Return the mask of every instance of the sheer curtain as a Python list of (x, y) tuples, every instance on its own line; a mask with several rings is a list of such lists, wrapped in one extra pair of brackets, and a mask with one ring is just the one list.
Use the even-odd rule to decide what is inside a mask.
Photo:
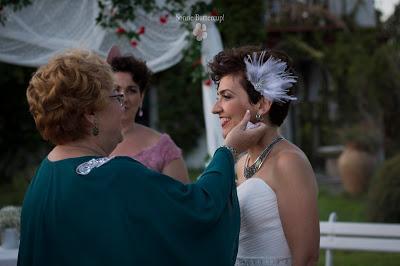
[[(54, 0), (34, 0), (33, 4), (15, 13), (5, 10), (8, 18), (6, 24), (0, 27), (0, 61), (20, 65), (36, 67), (46, 63), (51, 56), (67, 48), (85, 48), (93, 50), (105, 57), (108, 51), (113, 44), (119, 45), (123, 53), (131, 53), (147, 62), (150, 69), (155, 73), (171, 67), (182, 59), (182, 51), (187, 45), (187, 37), (195, 37), (181, 26), (179, 21), (174, 17), (169, 17), (167, 23), (161, 23), (159, 15), (151, 15), (138, 11), (135, 23), (128, 23), (124, 26), (133, 30), (139, 29), (141, 25), (145, 27), (145, 32), (138, 43), (137, 47), (132, 47), (126, 38), (119, 38), (114, 31), (105, 29), (95, 23), (99, 10), (97, 0), (68, 1)], [(211, 108), (215, 100), (215, 88), (210, 88), (203, 84), (204, 117), (206, 126), (208, 152), (211, 156), (216, 148), (222, 144), (222, 140), (220, 126), (216, 116), (211, 114)], [(207, 22), (207, 38), (202, 41), (202, 57), (203, 65), (222, 49), (221, 39), (217, 27), (211, 22)]]

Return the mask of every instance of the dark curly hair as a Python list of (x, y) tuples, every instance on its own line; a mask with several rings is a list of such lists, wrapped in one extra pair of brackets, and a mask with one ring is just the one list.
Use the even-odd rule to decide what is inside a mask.
[[(210, 74), (213, 81), (218, 84), (221, 79), (226, 76), (231, 75), (239, 77), (239, 82), (245, 90), (249, 97), (250, 103), (255, 104), (263, 97), (259, 92), (255, 90), (253, 85), (248, 80), (246, 76), (246, 66), (244, 60), (247, 56), (256, 53), (259, 57), (262, 51), (266, 51), (264, 58), (264, 62), (268, 60), (269, 57), (277, 58), (287, 63), (288, 69), (292, 74), (293, 72), (291, 59), (284, 52), (276, 50), (266, 50), (256, 46), (245, 46), (241, 47), (228, 49), (217, 54), (208, 65), (210, 69)], [(278, 126), (282, 124), (288, 113), (290, 101), (285, 102), (273, 102), (269, 112), (269, 119), (272, 124)], [(294, 95), (294, 87), (290, 87), (287, 95)]]
[(138, 84), (141, 93), (145, 92), (148, 86), (152, 72), (147, 67), (145, 62), (137, 59), (131, 55), (126, 55), (124, 56), (114, 57), (111, 62), (111, 66), (114, 72), (125, 72), (130, 73), (133, 81)]

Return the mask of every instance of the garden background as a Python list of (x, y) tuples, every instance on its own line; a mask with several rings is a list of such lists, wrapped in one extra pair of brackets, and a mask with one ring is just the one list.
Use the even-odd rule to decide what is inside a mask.
[[(317, 179), (320, 189), (319, 198), (320, 220), (327, 220), (330, 212), (337, 212), (339, 221), (400, 223), (400, 139), (398, 135), (400, 124), (400, 6), (396, 6), (391, 16), (383, 21), (380, 11), (374, 9), (367, 21), (374, 21), (366, 26), (359, 14), (375, 3), (367, 0), (341, 1), (343, 10), (338, 14), (332, 11), (332, 1), (265, 1), (255, 0), (250, 3), (237, 0), (217, 0), (192, 6), (191, 12), (214, 16), (224, 14), (224, 21), (216, 24), (220, 32), (224, 48), (252, 44), (285, 50), (292, 58), (299, 77), (297, 89), (299, 100), (291, 110), (292, 141), (305, 151), (317, 174)], [(0, 98), (0, 207), (8, 205), (21, 205), (25, 191), (36, 168), (51, 147), (40, 138), (29, 112), (24, 92), (34, 69), (0, 62), (0, 85), (3, 94)], [(155, 109), (147, 99), (145, 124), (149, 124), (151, 113), (157, 112), (157, 121), (153, 126), (170, 134), (186, 155), (191, 153), (204, 134), (204, 125), (202, 103), (202, 84), (209, 81), (200, 64), (200, 43), (192, 37), (181, 61), (173, 67), (155, 74), (152, 81), (157, 100)], [(398, 265), (400, 255), (365, 252), (335, 252), (335, 265)], [(3, 6), (22, 8), (26, 5), (34, 5), (35, 1), (0, 1), (0, 15)], [(195, 179), (202, 169), (190, 169), (191, 179)], [(363, 164), (362, 170), (347, 170), (357, 164)], [(355, 178), (349, 181), (344, 178), (349, 171)], [(153, 1), (133, 1), (140, 6)], [(116, 5), (122, 5), (127, 1), (111, 1)], [(136, 36), (121, 35), (128, 41)], [(117, 29), (115, 23), (104, 26)], [(324, 265), (322, 251), (319, 265)], [(7, 23), (5, 16), (0, 17), (3, 24)], [(358, 158), (354, 157), (356, 151), (361, 153)], [(206, 164), (207, 156), (202, 159)], [(128, 15), (125, 19), (134, 19)]]

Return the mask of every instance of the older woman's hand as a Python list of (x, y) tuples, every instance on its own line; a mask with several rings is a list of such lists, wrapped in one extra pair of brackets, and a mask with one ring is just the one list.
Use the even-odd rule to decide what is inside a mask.
[(239, 153), (241, 153), (248, 149), (251, 146), (257, 143), (266, 132), (268, 128), (266, 124), (262, 123), (257, 123), (255, 127), (246, 129), (246, 126), (250, 119), (250, 114), (249, 110), (247, 110), (241, 122), (232, 129), (227, 135), (225, 139), (225, 145), (234, 148)]

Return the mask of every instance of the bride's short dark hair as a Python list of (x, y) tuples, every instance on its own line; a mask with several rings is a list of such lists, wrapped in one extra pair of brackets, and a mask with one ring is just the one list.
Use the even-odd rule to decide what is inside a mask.
[[(264, 62), (271, 56), (279, 59), (287, 63), (290, 72), (294, 73), (291, 60), (287, 54), (281, 51), (275, 50), (267, 50), (257, 46), (242, 46), (244, 47), (233, 48), (225, 50), (217, 54), (209, 64), (211, 79), (218, 84), (221, 79), (226, 76), (231, 75), (239, 78), (240, 83), (245, 90), (249, 97), (250, 103), (255, 104), (263, 97), (246, 78), (246, 66), (244, 60), (247, 56), (256, 53), (260, 55), (262, 51), (266, 51)], [(278, 126), (282, 124), (288, 113), (290, 101), (282, 103), (274, 101), (269, 112), (269, 119), (272, 124)], [(288, 93), (288, 95), (294, 96), (294, 87), (290, 87)]]

